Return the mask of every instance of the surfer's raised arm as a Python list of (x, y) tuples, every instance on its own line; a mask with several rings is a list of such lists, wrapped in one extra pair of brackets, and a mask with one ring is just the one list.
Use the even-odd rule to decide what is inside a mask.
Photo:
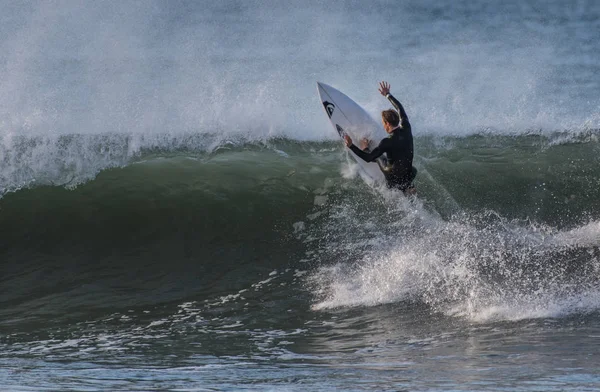
[(384, 81), (383, 80), (380, 84), (379, 92), (389, 100), (400, 115), (400, 127), (404, 129), (410, 128), (410, 123), (407, 115), (402, 105), (390, 92), (390, 84)]
[[(365, 112), (362, 108), (338, 91), (328, 86), (319, 84), (319, 94), (322, 90), (329, 100), (333, 100), (332, 96), (340, 96), (339, 102), (331, 102), (322, 98), (322, 102), (331, 121), (339, 135), (344, 140), (345, 144), (351, 151), (351, 155), (358, 160), (360, 166), (366, 170), (371, 167), (361, 161), (376, 162), (384, 176), (389, 188), (400, 190), (406, 194), (414, 194), (414, 188), (413, 181), (417, 172), (412, 165), (414, 154), (413, 149), (413, 140), (410, 123), (402, 105), (389, 94), (390, 85), (386, 82), (380, 82), (379, 88), (380, 93), (388, 98), (395, 108), (381, 111), (381, 123), (388, 137), (383, 138), (377, 146), (370, 151), (368, 147), (370, 143), (368, 140), (360, 140), (360, 147), (354, 145), (351, 134), (346, 133), (337, 121), (343, 122), (344, 126), (356, 126), (360, 124), (354, 124), (341, 112), (342, 108), (348, 112), (360, 113)], [(356, 138), (363, 136), (360, 132), (353, 131)], [(332, 94), (327, 93), (326, 89), (332, 90)]]

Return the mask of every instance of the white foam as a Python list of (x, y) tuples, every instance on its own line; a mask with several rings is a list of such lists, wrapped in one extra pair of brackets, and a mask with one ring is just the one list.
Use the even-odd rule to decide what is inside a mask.
[(582, 226), (564, 232), (560, 232), (553, 236), (552, 242), (558, 246), (566, 246), (589, 247), (600, 246), (600, 220), (595, 222), (591, 222)]
[(466, 216), (449, 222), (429, 213), (418, 203), (413, 203), (390, 192), (381, 194), (390, 207), (388, 214), (398, 214), (386, 224), (371, 225), (368, 221), (353, 218), (359, 215), (353, 209), (365, 207), (349, 205), (338, 206), (335, 214), (330, 214), (329, 231), (339, 226), (353, 229), (343, 235), (351, 238), (350, 242), (332, 240), (325, 246), (337, 253), (346, 248), (349, 254), (360, 255), (358, 259), (340, 260), (336, 263), (320, 267), (306, 278), (307, 286), (317, 294), (312, 309), (319, 310), (348, 307), (369, 306), (405, 301), (420, 302), (428, 305), (435, 311), (477, 322), (547, 317), (560, 317), (575, 313), (600, 310), (600, 294), (595, 288), (595, 277), (575, 271), (567, 273), (560, 264), (568, 251), (574, 248), (590, 249), (590, 257), (583, 262), (590, 268), (600, 269), (600, 260), (594, 257), (593, 249), (600, 244), (600, 222), (593, 222), (571, 230), (559, 231), (529, 223), (510, 222), (494, 213), (483, 219), (471, 219)]
[(590, 290), (590, 291), (562, 298), (555, 292), (549, 292), (544, 295), (524, 295), (514, 299), (511, 303), (507, 303), (506, 299), (500, 298), (497, 303), (477, 306), (458, 306), (452, 309), (448, 309), (447, 313), (453, 315), (464, 317), (476, 322), (482, 322), (502, 321), (506, 320), (513, 321), (528, 319), (565, 317), (569, 315), (596, 312), (600, 309), (600, 291), (596, 290)]

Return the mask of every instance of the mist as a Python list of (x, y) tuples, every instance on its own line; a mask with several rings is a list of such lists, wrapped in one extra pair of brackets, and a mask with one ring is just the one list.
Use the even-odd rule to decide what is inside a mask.
[[(285, 4), (276, 1), (172, 2), (149, 1), (99, 2), (63, 1), (3, 2), (0, 17), (0, 177), (3, 187), (20, 187), (36, 178), (54, 178), (53, 183), (78, 182), (107, 167), (124, 165), (146, 148), (206, 150), (227, 142), (257, 142), (280, 137), (299, 141), (336, 139), (324, 115), (316, 93), (316, 80), (335, 86), (364, 106), (374, 116), (390, 104), (377, 93), (377, 82), (387, 80), (409, 114), (416, 135), (463, 136), (481, 132), (521, 134), (531, 132), (579, 131), (600, 128), (600, 100), (597, 93), (599, 23), (592, 19), (582, 24), (580, 16), (598, 14), (598, 5), (592, 2), (546, 6), (541, 2), (504, 4), (504, 13), (483, 4), (427, 2), (380, 2), (320, 1)], [(565, 31), (561, 36), (547, 34), (547, 24)], [(64, 170), (81, 174), (58, 177)]]

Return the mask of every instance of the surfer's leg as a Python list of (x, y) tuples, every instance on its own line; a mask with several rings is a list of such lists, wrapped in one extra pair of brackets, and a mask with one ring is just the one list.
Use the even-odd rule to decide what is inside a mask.
[(417, 194), (417, 192), (413, 182), (417, 174), (417, 170), (413, 165), (412, 168), (409, 179), (404, 184), (402, 189), (403, 193), (407, 196), (412, 196)]
[(387, 184), (387, 185), (389, 189), (402, 191), (405, 196), (416, 195), (416, 189), (414, 185), (409, 181), (405, 181), (401, 182), (395, 181), (388, 179)]
[(412, 183), (416, 177), (417, 173), (418, 173), (417, 169), (413, 166), (412, 166), (410, 175), (410, 179), (409, 182)]

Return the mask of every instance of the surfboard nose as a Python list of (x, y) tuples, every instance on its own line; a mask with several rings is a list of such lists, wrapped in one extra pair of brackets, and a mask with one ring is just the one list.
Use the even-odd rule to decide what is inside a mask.
[(328, 94), (335, 89), (333, 88), (329, 85), (325, 83), (317, 81), (317, 89), (320, 95), (324, 94)]
[(321, 82), (317, 81), (317, 90), (318, 92), (322, 99), (322, 95), (327, 91), (327, 85)]
[(317, 84), (318, 88), (324, 90), (331, 89), (331, 86), (328, 85), (322, 82), (317, 81)]

